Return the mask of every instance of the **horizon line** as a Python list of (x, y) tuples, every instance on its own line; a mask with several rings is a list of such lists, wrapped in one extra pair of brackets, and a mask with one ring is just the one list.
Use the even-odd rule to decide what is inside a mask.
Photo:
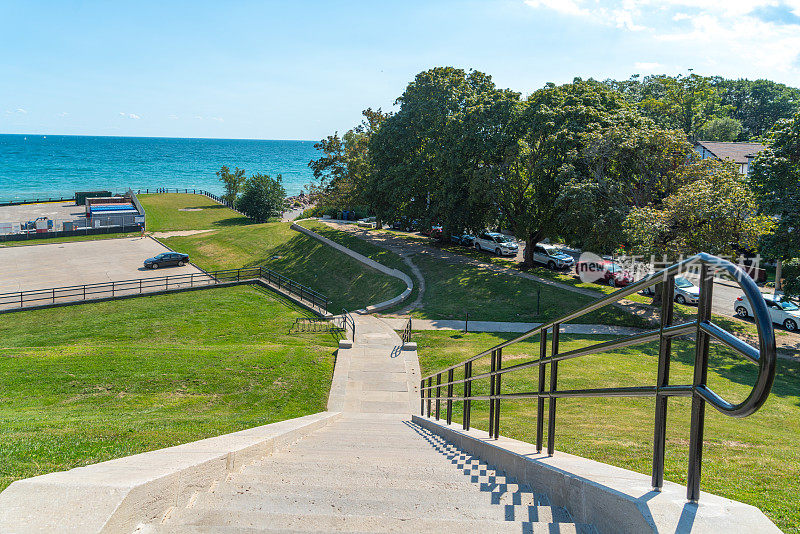
[(319, 140), (307, 139), (276, 139), (254, 138), (237, 138), (215, 137), (188, 137), (166, 136), (127, 135), (102, 135), (82, 134), (32, 133), (4, 133), (0, 132), (0, 135), (29, 136), (40, 136), (44, 137), (48, 136), (69, 137), (95, 137), (118, 138), (160, 139), (176, 139), (199, 140), (233, 140), (237, 141), (242, 140), (269, 141), (284, 141), (307, 142), (319, 142)]

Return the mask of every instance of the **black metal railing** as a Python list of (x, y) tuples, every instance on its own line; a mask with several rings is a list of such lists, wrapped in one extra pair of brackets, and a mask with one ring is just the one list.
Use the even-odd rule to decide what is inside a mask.
[(326, 315), (329, 301), (325, 296), (276, 272), (264, 267), (247, 268), (180, 274), (156, 277), (115, 281), (12, 292), (0, 293), (0, 311), (37, 306), (67, 303), (76, 303), (104, 298), (111, 298), (165, 291), (181, 290), (189, 288), (213, 286), (226, 283), (262, 281), (297, 298), (317, 311), (322, 315)]
[(338, 333), (343, 331), (342, 327), (335, 321), (333, 317), (300, 317), (295, 319), (289, 330), (289, 333), (324, 333), (331, 332)]
[(326, 296), (309, 288), (270, 269), (263, 267), (257, 268), (258, 273), (258, 277), (275, 286), (280, 290), (284, 290), (298, 297), (309, 304), (314, 308), (321, 310), (322, 314), (326, 314), (329, 302)]
[(15, 200), (0, 200), (0, 206), (11, 206), (15, 205), (28, 204), (50, 202), (56, 202), (75, 201), (75, 196), (70, 197), (49, 197), (35, 198)]
[[(470, 428), (472, 401), (489, 400), (489, 435), (496, 439), (500, 432), (501, 401), (536, 399), (536, 448), (540, 453), (543, 448), (545, 399), (547, 403), (547, 454), (554, 454), (557, 399), (589, 397), (656, 397), (652, 472), (652, 486), (659, 491), (663, 484), (667, 407), (669, 397), (692, 397), (687, 492), (687, 499), (694, 502), (699, 498), (705, 407), (707, 403), (725, 415), (739, 417), (751, 415), (761, 407), (769, 395), (775, 375), (776, 347), (772, 322), (764, 300), (753, 280), (734, 264), (711, 255), (701, 253), (598, 300), (587, 306), (539, 326), (513, 339), (493, 347), (457, 364), (423, 378), (421, 382), (421, 414), (440, 418), (441, 403), (446, 402), (446, 423), (451, 425), (453, 402), (463, 401), (462, 424), (465, 431)], [(564, 352), (559, 351), (559, 334), (561, 325), (637, 292), (661, 283), (662, 301), (660, 328)], [(656, 385), (563, 390), (558, 388), (558, 362), (653, 341), (660, 342)], [(713, 279), (715, 271), (725, 272), (738, 282), (752, 306), (759, 342), (757, 349), (711, 322)], [(747, 398), (735, 405), (713, 391), (707, 384), (709, 343), (713, 338), (758, 366), (758, 374)], [(700, 265), (700, 295), (696, 320), (673, 325), (673, 294), (676, 275), (695, 265)], [(694, 377), (691, 384), (671, 384), (669, 377), (672, 339), (693, 334), (695, 345)], [(502, 378), (505, 374), (538, 367), (538, 387), (536, 391), (517, 393), (502, 393)], [(503, 349), (539, 334), (539, 358), (503, 367)], [(472, 395), (472, 383), (482, 379), (489, 379), (489, 395)], [(473, 362), (490, 356), (490, 372), (473, 375)], [(463, 367), (463, 379), (454, 379), (454, 371)], [(455, 396), (453, 387), (462, 383), (463, 393)], [(547, 352), (549, 333), (551, 350)]]
[(345, 337), (348, 337), (348, 331), (352, 333), (352, 341), (355, 342), (356, 332), (356, 325), (353, 317), (347, 310), (343, 308), (341, 316), (341, 327), (345, 333)]
[(401, 334), (401, 338), (403, 345), (411, 341), (412, 329), (412, 320), (413, 319), (409, 318), (404, 327)]

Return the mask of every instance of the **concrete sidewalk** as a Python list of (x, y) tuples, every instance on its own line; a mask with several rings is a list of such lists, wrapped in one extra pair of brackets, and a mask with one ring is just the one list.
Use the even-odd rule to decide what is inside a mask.
[[(644, 332), (638, 328), (607, 325), (589, 324), (567, 324), (561, 326), (560, 332), (571, 334), (600, 335), (629, 335)], [(503, 322), (489, 321), (469, 321), (468, 326), (469, 332), (504, 332), (521, 333), (526, 332), (541, 325), (542, 323)], [(465, 320), (446, 320), (412, 319), (412, 330), (453, 330), (463, 331), (465, 327)], [(406, 326), (407, 319), (402, 318), (381, 318), (395, 330), (401, 330)]]

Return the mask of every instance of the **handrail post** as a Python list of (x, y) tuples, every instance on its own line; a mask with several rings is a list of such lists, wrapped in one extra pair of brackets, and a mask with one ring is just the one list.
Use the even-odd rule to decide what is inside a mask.
[[(142, 279), (139, 279), (139, 289), (140, 295), (142, 292)], [(84, 300), (85, 298), (85, 285), (84, 287)]]
[(435, 419), (438, 421), (440, 418), (440, 407), (441, 385), (440, 387), (441, 381), (441, 373), (438, 373), (436, 377), (436, 386), (437, 384), (436, 390), (435, 413)]
[(55, 301), (55, 288), (53, 288), (52, 293), (52, 302), (54, 305)]
[(112, 299), (115, 295), (115, 283), (116, 282), (112, 281)]
[(668, 276), (662, 284), (662, 304), (660, 316), (661, 328), (659, 340), (659, 356), (655, 413), (653, 462), (652, 469), (652, 487), (659, 492), (663, 485), (667, 408), (668, 396), (661, 393), (661, 389), (669, 385), (669, 371), (672, 336), (664, 336), (664, 329), (673, 324), (674, 300), (674, 276)]
[(697, 392), (697, 387), (706, 385), (709, 347), (709, 336), (699, 326), (710, 319), (713, 287), (713, 272), (709, 272), (708, 264), (703, 263), (700, 274), (700, 291), (697, 316), (696, 350), (694, 367), (689, 454), (689, 466), (687, 480), (687, 498), (691, 503), (699, 500), (705, 408), (705, 401)]
[(425, 381), (423, 378), (420, 383), (420, 401), (421, 399), (420, 414), (422, 416), (424, 416), (425, 412)]
[(450, 369), (448, 372), (447, 401), (446, 412), (446, 421), (447, 425), (450, 425), (452, 421), (452, 404), (453, 388), (454, 370)]
[(552, 341), (552, 346), (550, 358), (551, 362), (550, 367), (550, 379), (548, 425), (548, 455), (551, 456), (554, 454), (555, 428), (556, 402), (556, 398), (551, 395), (557, 390), (557, 372), (558, 362), (551, 360), (558, 355), (559, 345), (559, 338), (560, 324), (556, 322), (553, 326)]
[(540, 333), (540, 353), (538, 371), (539, 371), (538, 384), (537, 415), (536, 449), (539, 454), (542, 449), (544, 425), (544, 399), (546, 368), (545, 360), (547, 355), (547, 329), (543, 329)]
[(489, 406), (489, 426), (488, 430), (490, 438), (494, 437), (493, 431), (494, 429), (494, 413), (495, 405), (494, 401), (495, 389), (496, 351), (492, 350), (490, 358), (490, 383)]
[(429, 377), (427, 387), (428, 387), (427, 408), (427, 416), (429, 419), (431, 415), (432, 399), (432, 390), (431, 392), (432, 384), (432, 377)]
[[(495, 439), (499, 439), (500, 415), (500, 406), (501, 382), (502, 376), (501, 374), (497, 374), (495, 378), (495, 394), (497, 397), (494, 402), (495, 402), (494, 417), (495, 415), (494, 424), (494, 435)], [(496, 364), (495, 368), (498, 373), (501, 370), (502, 366), (502, 349), (496, 349)]]
[(464, 368), (464, 377), (463, 396), (465, 396), (462, 417), (462, 430), (469, 430), (470, 426), (470, 419), (471, 399), (468, 398), (471, 396), (471, 362), (466, 362)]

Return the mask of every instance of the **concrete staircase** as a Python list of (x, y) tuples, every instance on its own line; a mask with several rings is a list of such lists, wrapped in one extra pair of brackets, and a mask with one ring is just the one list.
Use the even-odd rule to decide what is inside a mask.
[(185, 506), (173, 509), (159, 522), (139, 526), (138, 532), (178, 533), (323, 532), (474, 532), (555, 533), (594, 532), (592, 526), (574, 523), (566, 509), (551, 506), (547, 498), (409, 421), (411, 411), (419, 408), (416, 386), (420, 376), (416, 352), (400, 350), (401, 341), (389, 326), (370, 316), (357, 317), (357, 336), (352, 348), (339, 350), (329, 408), (344, 413), (340, 419), (285, 448), (249, 465), (191, 496)]

